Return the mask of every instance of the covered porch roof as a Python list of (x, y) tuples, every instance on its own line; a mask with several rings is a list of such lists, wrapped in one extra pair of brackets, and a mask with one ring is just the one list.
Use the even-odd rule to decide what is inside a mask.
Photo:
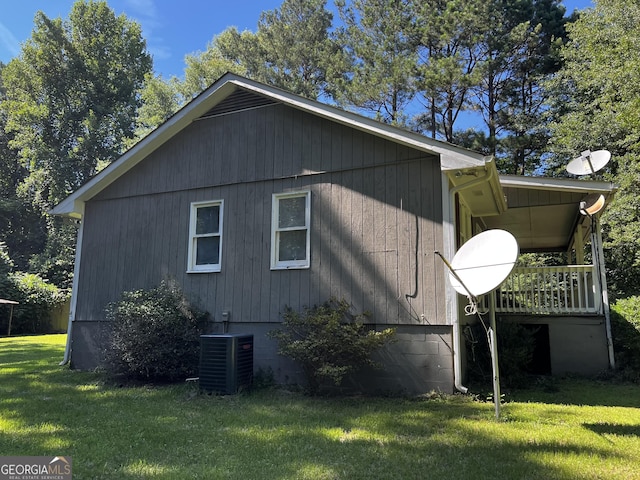
[(590, 226), (589, 219), (580, 213), (579, 208), (580, 201), (590, 194), (604, 195), (605, 207), (610, 201), (616, 189), (615, 185), (609, 182), (560, 178), (529, 177), (512, 175), (500, 175), (499, 180), (506, 200), (507, 210), (497, 215), (479, 216), (487, 229), (497, 228), (506, 230), (513, 234), (518, 241), (521, 252), (538, 252), (567, 251), (573, 243), (575, 232), (579, 230), (578, 226), (583, 224)]

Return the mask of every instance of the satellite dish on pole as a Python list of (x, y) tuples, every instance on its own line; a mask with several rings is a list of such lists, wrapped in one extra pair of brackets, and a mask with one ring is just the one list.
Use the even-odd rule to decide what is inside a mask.
[(581, 156), (574, 159), (566, 165), (566, 169), (569, 173), (580, 176), (593, 174), (606, 166), (611, 158), (611, 153), (606, 150), (600, 150), (592, 152), (587, 150), (582, 152)]
[(519, 248), (516, 239), (507, 231), (495, 229), (485, 231), (473, 237), (461, 247), (455, 255), (451, 263), (450, 281), (453, 288), (458, 292), (465, 295), (479, 296), (497, 288), (507, 277), (513, 269), (518, 258)]
[[(519, 252), (517, 241), (513, 235), (503, 230), (495, 229), (485, 231), (473, 237), (460, 248), (450, 264), (439, 252), (435, 252), (446, 264), (450, 272), (449, 279), (452, 286), (457, 292), (467, 296), (470, 303), (465, 310), (467, 314), (477, 314), (486, 332), (492, 361), (495, 413), (497, 419), (500, 414), (500, 390), (497, 343), (495, 311), (493, 304), (495, 300), (493, 291), (504, 281), (514, 268)], [(491, 291), (490, 328), (486, 326), (481, 314), (477, 308), (477, 296), (482, 295)]]

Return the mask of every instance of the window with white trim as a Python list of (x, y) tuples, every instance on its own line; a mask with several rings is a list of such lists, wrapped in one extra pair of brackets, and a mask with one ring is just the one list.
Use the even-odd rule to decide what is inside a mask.
[(199, 272), (219, 272), (221, 268), (223, 216), (223, 200), (214, 201), (198, 202), (191, 203), (189, 235), (188, 262), (188, 272), (194, 273)]
[(310, 265), (310, 191), (273, 194), (272, 201), (272, 231), (271, 254), (271, 269), (308, 268)]

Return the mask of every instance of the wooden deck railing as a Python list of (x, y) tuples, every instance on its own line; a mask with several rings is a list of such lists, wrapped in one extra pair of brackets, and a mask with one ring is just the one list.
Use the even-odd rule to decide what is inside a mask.
[(574, 266), (516, 268), (499, 288), (496, 293), (496, 312), (505, 313), (554, 314), (588, 314), (601, 313), (601, 305), (600, 296), (596, 294), (599, 289), (595, 268), (591, 265), (578, 265)]

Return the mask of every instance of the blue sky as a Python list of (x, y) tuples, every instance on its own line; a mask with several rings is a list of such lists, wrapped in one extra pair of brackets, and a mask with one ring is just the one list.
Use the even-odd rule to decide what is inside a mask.
[[(173, 0), (107, 0), (110, 7), (118, 14), (124, 13), (128, 17), (139, 22), (142, 26), (148, 49), (153, 56), (155, 72), (166, 78), (174, 75), (182, 78), (184, 71), (184, 55), (204, 50), (215, 34), (219, 33), (229, 26), (235, 26), (242, 30), (248, 29), (255, 32), (260, 13), (265, 10), (271, 10), (279, 7), (283, 0), (236, 0), (232, 2), (217, 0), (184, 0), (180, 2)], [(19, 53), (21, 43), (29, 38), (33, 29), (33, 19), (37, 11), (42, 11), (50, 18), (68, 18), (74, 0), (3, 0), (0, 12), (0, 62), (7, 63)], [(591, 6), (591, 0), (565, 0), (564, 3), (569, 13), (575, 9)]]
[[(153, 56), (155, 71), (167, 78), (173, 75), (182, 77), (184, 70), (184, 55), (194, 52), (204, 50), (215, 34), (222, 32), (228, 26), (235, 26), (242, 30), (248, 29), (255, 32), (260, 14), (263, 10), (271, 10), (279, 7), (283, 0), (236, 0), (231, 2), (216, 0), (106, 0), (117, 15), (122, 13), (141, 24), (148, 49)], [(0, 10), (0, 61), (6, 64), (19, 53), (21, 43), (30, 38), (33, 28), (33, 20), (37, 11), (42, 11), (50, 18), (68, 18), (74, 0), (3, 0)]]

